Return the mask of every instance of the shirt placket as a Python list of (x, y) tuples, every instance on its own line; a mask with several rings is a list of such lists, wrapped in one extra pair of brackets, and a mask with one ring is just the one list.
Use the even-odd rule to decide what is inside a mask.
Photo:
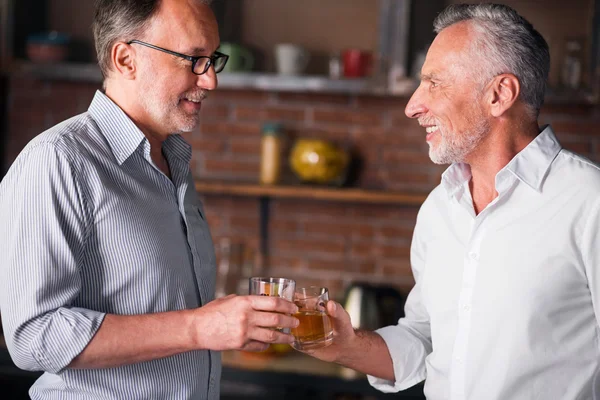
[(485, 233), (485, 229), (482, 225), (486, 214), (485, 210), (474, 219), (470, 237), (465, 249), (465, 253), (463, 261), (463, 273), (460, 292), (458, 298), (457, 311), (458, 317), (457, 332), (452, 355), (450, 383), (451, 388), (451, 400), (462, 400), (466, 398), (465, 391), (467, 372), (468, 343), (471, 327), (472, 307), (472, 299), (477, 270), (479, 266), (481, 244)]

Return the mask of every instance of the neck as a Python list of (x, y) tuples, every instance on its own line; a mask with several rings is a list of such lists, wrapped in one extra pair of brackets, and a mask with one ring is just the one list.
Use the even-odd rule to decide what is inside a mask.
[(471, 176), (470, 187), (474, 205), (477, 214), (498, 196), (495, 186), (495, 178), (499, 171), (503, 168), (537, 136), (539, 132), (537, 121), (520, 122), (516, 121), (503, 121), (491, 129), (490, 133), (474, 152), (470, 154), (466, 162), (471, 167)]
[(129, 92), (127, 82), (113, 82), (113, 79), (108, 79), (106, 85), (105, 94), (127, 114), (127, 115), (141, 131), (147, 139), (150, 145), (150, 156), (155, 165), (166, 175), (170, 177), (170, 171), (166, 160), (162, 152), (162, 145), (169, 135), (161, 133), (149, 124), (142, 122), (151, 120), (147, 116), (146, 112), (135, 99), (135, 95)]
[(122, 109), (141, 131), (149, 141), (152, 147), (162, 148), (162, 143), (168, 138), (168, 133), (161, 133), (157, 128), (146, 122), (150, 120), (145, 109), (141, 106), (137, 100), (137, 95), (131, 91), (127, 81), (121, 82), (115, 82), (111, 79), (107, 79), (105, 94)]

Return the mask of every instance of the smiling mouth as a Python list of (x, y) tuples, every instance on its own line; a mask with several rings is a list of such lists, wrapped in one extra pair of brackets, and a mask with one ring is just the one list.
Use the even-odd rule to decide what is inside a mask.
[(439, 130), (439, 127), (437, 126), (428, 126), (424, 128), (426, 128), (426, 132), (429, 134), (433, 133)]

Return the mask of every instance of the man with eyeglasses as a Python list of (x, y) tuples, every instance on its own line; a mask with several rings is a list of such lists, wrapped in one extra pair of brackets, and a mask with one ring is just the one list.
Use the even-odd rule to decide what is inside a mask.
[(32, 399), (218, 399), (221, 368), (219, 351), (230, 349), (263, 350), (271, 343), (291, 343), (292, 337), (272, 328), (296, 326), (295, 305), (283, 299), (257, 296), (230, 296), (214, 300), (215, 256), (203, 209), (195, 190), (190, 168), (191, 148), (178, 134), (197, 128), (202, 100), (217, 87), (217, 75), (227, 63), (227, 56), (216, 51), (219, 45), (218, 26), (207, 0), (98, 0), (93, 28), (99, 64), (104, 77), (103, 90), (97, 92), (87, 112), (61, 123), (33, 139), (17, 158), (0, 186), (0, 306), (4, 331), (10, 355), (19, 368), (45, 372), (29, 390)]

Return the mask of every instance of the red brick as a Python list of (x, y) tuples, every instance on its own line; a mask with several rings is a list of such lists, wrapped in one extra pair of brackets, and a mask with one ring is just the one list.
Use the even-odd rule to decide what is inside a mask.
[(260, 123), (240, 123), (210, 122), (202, 122), (200, 128), (201, 136), (222, 135), (232, 137), (260, 138), (262, 128)]
[(383, 190), (387, 190), (385, 179), (380, 171), (372, 171), (365, 170), (361, 174), (356, 183), (356, 186), (365, 189), (378, 191)]
[(374, 108), (384, 110), (402, 110), (405, 108), (409, 98), (403, 97), (381, 96), (358, 96), (355, 101), (356, 106), (360, 108)]
[(258, 213), (257, 212), (249, 214), (242, 216), (230, 216), (230, 226), (232, 230), (236, 230), (249, 231), (253, 232), (258, 233), (259, 227)]
[(412, 278), (413, 276), (411, 267), (410, 263), (406, 258), (401, 260), (386, 260), (381, 262), (381, 271), (384, 276), (392, 277), (399, 276), (409, 277)]
[(542, 108), (540, 114), (540, 120), (549, 117), (558, 117), (562, 116), (571, 117), (575, 117), (590, 116), (593, 112), (595, 108), (591, 105), (584, 105), (580, 104), (576, 105), (558, 104), (545, 104)]
[(244, 217), (251, 216), (258, 219), (259, 203), (258, 199), (254, 197), (236, 197), (232, 198), (232, 202), (229, 211), (229, 216), (240, 216)]
[(310, 237), (321, 235), (343, 237), (348, 238), (352, 237), (367, 238), (374, 236), (374, 229), (372, 226), (352, 223), (322, 223), (316, 219), (305, 222), (303, 232)]
[(600, 136), (600, 124), (596, 121), (557, 121), (552, 124), (552, 127), (557, 134), (564, 134), (569, 133), (579, 135)]
[(429, 157), (428, 152), (422, 151), (410, 151), (406, 150), (401, 147), (388, 147), (382, 150), (383, 157), (383, 161), (387, 164), (398, 164), (421, 165), (425, 165), (429, 166), (433, 164)]
[(390, 187), (394, 187), (394, 185), (403, 184), (431, 184), (433, 188), (434, 179), (429, 172), (425, 169), (421, 172), (408, 171), (404, 170), (398, 170), (392, 166), (386, 170), (388, 180)]
[(228, 174), (234, 176), (237, 174), (243, 174), (247, 176), (251, 175), (255, 175), (258, 181), (259, 165), (258, 160), (254, 161), (248, 160), (243, 161), (239, 159), (233, 160), (206, 158), (204, 162), (205, 173), (209, 173)]
[[(417, 119), (413, 118), (409, 118), (405, 113), (404, 108), (395, 109), (390, 112), (390, 116), (392, 127), (396, 130), (404, 130), (408, 128), (422, 130), (420, 131), (425, 132), (424, 128), (420, 127)], [(424, 137), (425, 133), (423, 133)]]
[(224, 103), (228, 104), (233, 103), (250, 103), (254, 104), (267, 102), (269, 99), (269, 93), (263, 91), (243, 90), (218, 89), (210, 93), (206, 101), (212, 103)]
[(350, 256), (353, 258), (371, 258), (375, 259), (378, 256), (376, 248), (371, 243), (357, 242), (352, 244), (350, 250)]
[(357, 268), (360, 273), (371, 274), (375, 274), (376, 272), (377, 267), (377, 263), (374, 258), (370, 260), (364, 261), (355, 261), (356, 265), (357, 263)]
[[(204, 197), (204, 202), (207, 213), (215, 210), (219, 210), (222, 212), (229, 212), (233, 206), (233, 203), (238, 199), (228, 196), (224, 195), (206, 194)], [(201, 195), (203, 193), (198, 193)]]
[(385, 258), (391, 258), (401, 260), (408, 260), (410, 256), (410, 247), (407, 245), (403, 246), (399, 245), (376, 245), (376, 252), (380, 255)]
[(274, 253), (270, 258), (269, 262), (273, 269), (274, 270), (278, 270), (280, 271), (286, 269), (306, 270), (307, 262), (299, 257), (290, 256), (284, 253), (280, 255), (281, 254)]
[(334, 202), (315, 201), (307, 200), (293, 200), (295, 199), (285, 200), (282, 199), (275, 204), (272, 210), (274, 215), (277, 215), (277, 218), (287, 218), (291, 217), (297, 220), (301, 217), (304, 220), (312, 220), (320, 218), (335, 218), (342, 217), (347, 215), (347, 206), (345, 205)]
[(398, 240), (400, 239), (411, 240), (414, 228), (407, 226), (400, 226), (396, 225), (394, 226), (383, 226), (378, 229), (378, 234), (377, 236), (382, 238), (386, 240), (390, 239), (393, 240)]
[(238, 120), (281, 121), (303, 121), (305, 118), (305, 109), (301, 108), (265, 107), (264, 105), (252, 106), (245, 106), (237, 106), (235, 110), (235, 115)]
[(380, 126), (383, 121), (382, 113), (367, 111), (348, 109), (338, 110), (340, 109), (331, 109), (329, 110), (315, 110), (313, 114), (314, 121), (319, 122), (323, 122), (339, 124), (350, 124), (374, 126)]
[(224, 219), (222, 216), (215, 214), (208, 214), (207, 212), (206, 218), (211, 231), (212, 232), (219, 232), (224, 226)]
[(51, 82), (49, 86), (49, 97), (54, 104), (60, 105), (64, 103), (71, 103), (75, 105), (75, 113), (80, 113), (87, 110), (94, 97), (97, 90), (101, 89), (101, 85), (93, 83), (71, 82), (58, 81), (56, 82)]
[(229, 149), (233, 155), (240, 155), (244, 156), (251, 155), (260, 156), (261, 148), (261, 143), (260, 139), (252, 138), (244, 139), (246, 138), (231, 138)]
[(377, 220), (381, 220), (384, 222), (389, 222), (393, 220), (414, 222), (419, 208), (410, 206), (404, 207), (393, 205), (378, 205), (366, 204), (364, 205), (355, 207), (350, 210), (349, 215), (351, 219), (363, 218), (367, 221), (375, 222)]
[(293, 104), (300, 103), (312, 106), (316, 104), (321, 105), (327, 104), (338, 105), (350, 105), (350, 96), (342, 94), (336, 95), (336, 94), (306, 93), (277, 93), (277, 100), (279, 104), (285, 104), (289, 103)]
[(203, 153), (207, 153), (211, 154), (218, 153), (224, 153), (227, 147), (226, 141), (219, 137), (207, 137), (194, 137), (188, 140), (194, 150)]
[(210, 120), (227, 120), (231, 114), (230, 106), (224, 104), (212, 103), (207, 101), (202, 103), (201, 116), (202, 121)]
[(345, 127), (326, 125), (318, 125), (313, 127), (299, 127), (295, 129), (293, 137), (296, 138), (307, 138), (328, 140), (339, 146), (343, 146), (351, 139), (351, 128)]
[(287, 252), (291, 254), (304, 254), (325, 253), (339, 256), (344, 253), (345, 247), (343, 241), (302, 239), (285, 239), (275, 238), (272, 242), (273, 248), (279, 251)]
[(334, 260), (312, 259), (312, 258), (307, 260), (307, 265), (308, 269), (312, 271), (319, 270), (323, 270), (339, 272), (346, 272), (357, 271), (357, 266), (350, 263), (345, 262), (342, 260)]
[(297, 235), (300, 228), (300, 224), (296, 221), (292, 220), (286, 220), (270, 218), (270, 229), (272, 233), (272, 236), (293, 236)]
[(400, 147), (406, 150), (421, 151), (427, 151), (428, 147), (427, 143), (425, 141), (425, 134), (419, 131), (408, 129), (395, 129), (359, 128), (355, 128), (353, 131), (353, 137), (360, 142), (362, 146), (366, 146), (370, 147), (374, 145), (383, 146), (393, 146)]
[(561, 144), (564, 148), (579, 154), (586, 156), (591, 153), (592, 145), (590, 141), (573, 141), (561, 140)]

